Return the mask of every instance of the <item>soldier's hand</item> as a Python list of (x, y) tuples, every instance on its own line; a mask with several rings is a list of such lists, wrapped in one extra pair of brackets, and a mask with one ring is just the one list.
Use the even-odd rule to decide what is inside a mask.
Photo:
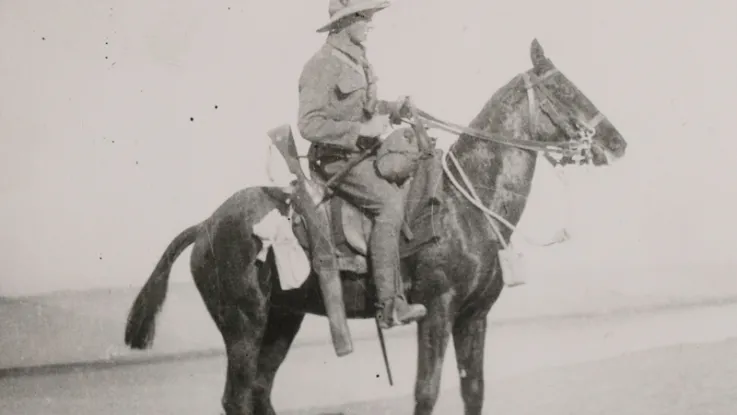
[(390, 125), (389, 116), (387, 115), (375, 114), (369, 121), (362, 123), (359, 133), (360, 136), (372, 137), (376, 137), (380, 136), (390, 129)]
[(411, 116), (408, 104), (409, 96), (400, 96), (397, 100), (392, 102), (388, 102), (388, 111), (390, 120), (392, 124), (400, 124), (402, 118), (408, 118)]
[(396, 102), (396, 112), (398, 117), (407, 118), (411, 117), (410, 104), (410, 97), (402, 95), (398, 98)]

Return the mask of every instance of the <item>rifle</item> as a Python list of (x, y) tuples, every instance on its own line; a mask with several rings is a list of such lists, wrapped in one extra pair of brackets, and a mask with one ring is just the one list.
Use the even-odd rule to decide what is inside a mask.
[(322, 201), (324, 194), (324, 190), (313, 186), (312, 181), (308, 180), (301, 167), (299, 160), (290, 125), (285, 124), (267, 131), (267, 134), (284, 158), (291, 173), (297, 176), (297, 184), (292, 199), (297, 211), (303, 216), (310, 236), (312, 248), (312, 266), (317, 273), (328, 320), (334, 349), (338, 356), (345, 356), (353, 351), (352, 340), (347, 322), (340, 273), (334, 253), (335, 248), (329, 234), (329, 222), (324, 210), (319, 208), (316, 200)]

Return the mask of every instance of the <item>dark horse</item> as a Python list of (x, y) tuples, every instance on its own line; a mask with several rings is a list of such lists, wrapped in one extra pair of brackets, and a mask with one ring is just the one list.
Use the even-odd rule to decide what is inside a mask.
[[(125, 340), (131, 348), (147, 348), (153, 339), (155, 319), (165, 299), (169, 274), (173, 263), (187, 246), (194, 243), (190, 266), (197, 287), (210, 314), (222, 335), (227, 353), (227, 378), (222, 404), (227, 415), (275, 414), (270, 397), (276, 373), (286, 356), (306, 313), (324, 313), (313, 273), (301, 289), (281, 291), (271, 253), (264, 264), (255, 260), (262, 244), (252, 233), (252, 226), (272, 209), (284, 210), (284, 202), (271, 197), (260, 186), (241, 190), (224, 202), (210, 217), (180, 233), (169, 245), (136, 299), (128, 317)], [(415, 415), (431, 414), (438, 398), (443, 360), (451, 335), (454, 342), (466, 415), (481, 415), (484, 398), (484, 354), (488, 313), (504, 287), (499, 259), (500, 241), (485, 213), (473, 204), (444, 176), (441, 184), (447, 211), (439, 223), (444, 238), (421, 248), (404, 261), (413, 274), (412, 300), (424, 304), (429, 312), (417, 325), (418, 361), (415, 391)], [(590, 154), (594, 165), (604, 165), (625, 155), (626, 143), (618, 131), (579, 90), (546, 57), (536, 39), (531, 46), (532, 69), (515, 77), (495, 93), (470, 125), (473, 130), (505, 138), (511, 145), (492, 141), (463, 131), (451, 149), (484, 205), (514, 225), (518, 222), (525, 206), (536, 164), (537, 152), (513, 143), (560, 143), (572, 139), (571, 135), (586, 130), (593, 141)], [(372, 318), (372, 313), (352, 314), (348, 298), (345, 304), (350, 318)], [(514, 230), (501, 226), (502, 236), (508, 241)], [(456, 177), (461, 173), (451, 164), (450, 170)]]

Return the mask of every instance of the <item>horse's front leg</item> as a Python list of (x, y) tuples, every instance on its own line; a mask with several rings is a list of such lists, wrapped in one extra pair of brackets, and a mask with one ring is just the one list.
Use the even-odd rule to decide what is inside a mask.
[(481, 415), (483, 405), (485, 388), (484, 381), (484, 354), (487, 324), (486, 314), (483, 315), (457, 319), (453, 328), (453, 335), (457, 364), (460, 377), (461, 391), (465, 409), (465, 415)]
[(452, 328), (452, 321), (450, 307), (452, 296), (452, 291), (433, 299), (426, 305), (428, 311), (426, 317), (418, 323), (418, 360), (415, 390), (415, 415), (431, 415), (437, 401), (440, 389), (443, 362)]

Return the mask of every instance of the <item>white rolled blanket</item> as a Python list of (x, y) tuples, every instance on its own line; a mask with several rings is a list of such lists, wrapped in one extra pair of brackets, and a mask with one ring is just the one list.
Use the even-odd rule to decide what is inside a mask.
[(295, 289), (300, 287), (308, 277), (311, 271), (310, 261), (293, 232), (292, 224), (289, 218), (282, 215), (277, 209), (273, 209), (257, 224), (253, 228), (254, 234), (261, 239), (263, 246), (257, 257), (261, 262), (265, 261), (269, 248), (273, 247), (276, 265), (278, 271), (280, 284), (283, 290)]

